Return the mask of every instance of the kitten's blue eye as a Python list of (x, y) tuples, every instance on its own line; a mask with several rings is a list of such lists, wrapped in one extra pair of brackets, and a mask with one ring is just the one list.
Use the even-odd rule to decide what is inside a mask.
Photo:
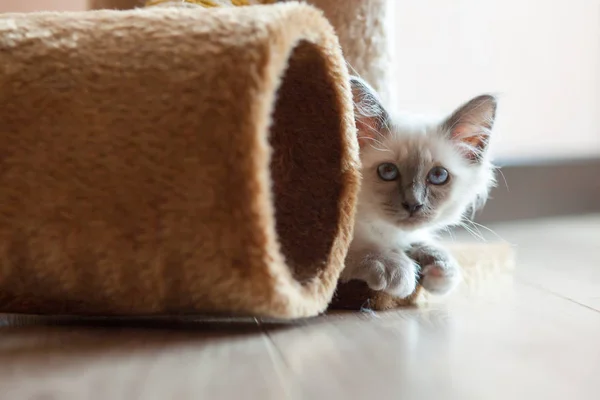
[(392, 181), (397, 179), (399, 175), (399, 172), (397, 166), (391, 163), (384, 163), (379, 165), (377, 169), (378, 175), (382, 180), (387, 181)]
[(445, 168), (437, 166), (438, 167), (433, 167), (428, 174), (427, 178), (428, 182), (434, 185), (440, 185), (444, 184), (448, 181), (449, 177), (449, 173)]

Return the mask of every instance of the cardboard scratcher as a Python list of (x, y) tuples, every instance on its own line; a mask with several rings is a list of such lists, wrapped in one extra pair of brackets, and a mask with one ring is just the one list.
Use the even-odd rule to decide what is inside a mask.
[[(332, 26), (314, 8), (296, 3), (273, 6), (190, 10), (164, 8), (76, 13), (5, 14), (0, 17), (0, 313), (130, 316), (220, 313), (285, 318), (312, 316), (324, 311), (332, 299), (350, 240), (358, 181), (358, 153), (346, 67)], [(368, 298), (388, 298), (351, 283), (340, 287), (333, 306), (341, 308), (359, 308)], [(405, 301), (372, 302), (373, 308), (387, 308)]]

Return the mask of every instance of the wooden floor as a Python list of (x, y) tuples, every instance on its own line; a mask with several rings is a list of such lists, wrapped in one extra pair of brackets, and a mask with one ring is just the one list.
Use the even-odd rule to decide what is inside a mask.
[(0, 332), (0, 399), (370, 399), (374, 400), (395, 399), (600, 399), (600, 215), (573, 218), (516, 223), (493, 227), (497, 234), (517, 246), (519, 260), (513, 283), (499, 295), (472, 299), (455, 299), (445, 304), (383, 313), (337, 313), (292, 325), (272, 324), (252, 320), (223, 322), (172, 321), (159, 323), (71, 325), (67, 322), (53, 326), (5, 317)]

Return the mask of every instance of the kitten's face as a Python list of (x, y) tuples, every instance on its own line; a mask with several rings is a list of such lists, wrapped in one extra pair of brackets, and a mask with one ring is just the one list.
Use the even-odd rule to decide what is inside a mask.
[(493, 170), (487, 158), (486, 148), (495, 110), (495, 100), (490, 96), (480, 96), (461, 107), (450, 117), (439, 123), (412, 123), (391, 121), (370, 87), (361, 81), (352, 80), (354, 93), (361, 154), (363, 181), (359, 201), (359, 207), (403, 229), (411, 230), (426, 227), (439, 228), (459, 222), (464, 213), (486, 197), (493, 180)]

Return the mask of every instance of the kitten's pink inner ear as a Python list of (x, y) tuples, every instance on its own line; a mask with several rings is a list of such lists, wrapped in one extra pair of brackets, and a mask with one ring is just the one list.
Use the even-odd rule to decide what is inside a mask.
[(358, 138), (359, 144), (361, 148), (371, 142), (376, 138), (377, 132), (377, 119), (373, 117), (364, 117), (362, 118), (358, 118), (356, 122)]
[(489, 136), (486, 130), (482, 130), (480, 126), (467, 123), (458, 123), (451, 131), (451, 138), (456, 141), (462, 143), (463, 152), (465, 157), (470, 160), (475, 160), (479, 158), (486, 147), (489, 139)]
[(473, 99), (461, 107), (445, 122), (445, 126), (449, 129), (451, 139), (461, 144), (466, 157), (473, 160), (478, 158), (485, 152), (495, 117), (496, 107), (496, 101), (494, 97), (489, 95), (482, 95)]
[(460, 123), (452, 130), (451, 135), (452, 139), (459, 140), (464, 143), (470, 146), (477, 147), (481, 147), (485, 145), (488, 135), (483, 132), (480, 127), (471, 124), (465, 123)]
[(361, 148), (377, 139), (377, 137), (380, 133), (381, 126), (381, 122), (387, 118), (387, 114), (382, 106), (374, 89), (361, 79), (356, 77), (351, 77), (351, 86), (354, 105), (354, 109), (358, 140)]

